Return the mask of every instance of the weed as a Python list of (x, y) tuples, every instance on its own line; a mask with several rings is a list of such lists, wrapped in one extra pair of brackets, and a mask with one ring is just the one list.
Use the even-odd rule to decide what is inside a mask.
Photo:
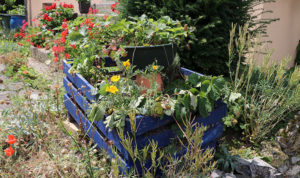
[(262, 66), (255, 66), (255, 59), (259, 46), (259, 38), (255, 41), (251, 41), (252, 37), (247, 32), (247, 26), (239, 29), (239, 38), (234, 41), (235, 27), (233, 29), (231, 33), (231, 41), (228, 48), (229, 50), (229, 64), (234, 55), (232, 52), (235, 44), (237, 49), (239, 58), (246, 54), (245, 49), (248, 48), (254, 49), (251, 52), (247, 53), (248, 58), (248, 64), (244, 69), (239, 68), (240, 64), (238, 64), (235, 73), (231, 72), (230, 74), (232, 82), (229, 84), (232, 89), (227, 95), (226, 99), (229, 107), (229, 115), (224, 120), (226, 125), (230, 127), (235, 127), (236, 124), (242, 129), (246, 139), (251, 141), (257, 143), (269, 137), (272, 131), (281, 121), (286, 119), (289, 114), (300, 109), (300, 70), (298, 66), (292, 71), (288, 71), (286, 70), (289, 59), (283, 59), (279, 65), (271, 61), (271, 53), (265, 54)]

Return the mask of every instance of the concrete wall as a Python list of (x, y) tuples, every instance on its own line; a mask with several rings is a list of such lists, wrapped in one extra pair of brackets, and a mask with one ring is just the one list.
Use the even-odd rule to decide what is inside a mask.
[[(274, 50), (272, 57), (272, 60), (279, 62), (285, 57), (291, 57), (292, 59), (290, 66), (294, 65), (294, 60), (296, 56), (296, 50), (298, 43), (300, 39), (300, 0), (278, 0), (274, 3), (264, 3), (264, 10), (271, 10), (274, 12), (271, 14), (264, 14), (261, 18), (280, 18), (280, 20), (272, 23), (267, 27), (267, 32), (269, 37), (265, 39), (273, 42), (265, 46), (268, 48)], [(261, 64), (261, 59), (257, 62)]]
[[(28, 20), (30, 24), (34, 26), (38, 24), (38, 22), (33, 22), (32, 24), (32, 20), (36, 18), (41, 11), (44, 3), (52, 3), (56, 2), (58, 5), (61, 1), (62, 3), (73, 4), (74, 6), (74, 11), (78, 13), (79, 15), (79, 11), (78, 2), (75, 0), (38, 0), (27, 0), (27, 6)], [(95, 4), (99, 5), (100, 4), (107, 4), (108, 9), (110, 4), (115, 3), (111, 0), (91, 0), (91, 5)], [(99, 13), (101, 13), (100, 11)]]

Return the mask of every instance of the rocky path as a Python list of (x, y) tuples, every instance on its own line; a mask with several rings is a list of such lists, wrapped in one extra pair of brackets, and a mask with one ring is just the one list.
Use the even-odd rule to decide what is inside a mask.
[[(12, 107), (13, 98), (17, 96), (22, 97), (24, 96), (28, 89), (28, 87), (25, 87), (25, 83), (21, 82), (18, 82), (10, 80), (10, 78), (4, 75), (4, 72), (7, 66), (6, 67), (3, 63), (2, 65), (0, 60), (0, 117), (3, 110), (6, 110)], [(59, 82), (58, 86), (62, 86), (62, 78), (63, 76), (62, 71), (58, 71), (53, 69), (53, 66), (48, 65), (37, 60), (33, 58), (29, 58), (28, 61), (28, 67), (32, 68), (39, 74), (43, 76), (47, 79), (54, 82), (50, 82), (54, 85), (57, 85), (57, 79)], [(37, 100), (40, 94), (41, 94), (40, 91), (34, 90), (35, 89), (30, 89), (31, 94), (29, 98)]]

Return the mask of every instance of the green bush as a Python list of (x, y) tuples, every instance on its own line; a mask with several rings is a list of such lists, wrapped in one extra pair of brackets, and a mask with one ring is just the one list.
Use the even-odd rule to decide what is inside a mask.
[[(264, 27), (273, 20), (254, 21), (256, 17), (250, 16), (248, 12), (253, 10), (255, 5), (271, 0), (150, 0), (121, 0), (119, 9), (121, 17), (138, 16), (145, 14), (148, 16), (156, 19), (162, 16), (167, 15), (174, 19), (180, 20), (182, 24), (186, 24), (190, 27), (195, 27), (196, 29), (186, 42), (180, 46), (180, 56), (182, 60), (182, 64), (186, 67), (207, 74), (212, 74), (216, 75), (223, 74), (228, 75), (228, 67), (225, 65), (228, 60), (228, 52), (227, 45), (229, 42), (229, 32), (231, 29), (233, 24), (243, 25), (248, 22), (252, 28), (252, 33), (264, 32)], [(236, 67), (237, 59), (232, 62), (232, 67)]]
[[(278, 64), (271, 59), (271, 54), (267, 53), (264, 57), (263, 63), (260, 67), (255, 65), (257, 51), (259, 51), (259, 39), (251, 36), (247, 31), (247, 26), (239, 29), (239, 39), (235, 40), (236, 47), (235, 47), (239, 57), (238, 66), (234, 74), (232, 71), (230, 76), (231, 80), (229, 84), (230, 89), (223, 100), (227, 102), (228, 108), (228, 115), (223, 119), (224, 123), (227, 127), (231, 127), (237, 130), (241, 129), (246, 140), (258, 143), (271, 137), (274, 129), (278, 129), (280, 122), (287, 122), (290, 114), (299, 111), (300, 107), (300, 68), (296, 67), (286, 71), (287, 65), (291, 60), (288, 58), (284, 59)], [(239, 67), (241, 62), (241, 57), (249, 47), (254, 50), (248, 53), (248, 65), (242, 69)], [(229, 51), (229, 59), (232, 60), (233, 42), (233, 36), (235, 29), (234, 27), (231, 33), (230, 43), (228, 47)], [(251, 39), (257, 39), (254, 41)]]

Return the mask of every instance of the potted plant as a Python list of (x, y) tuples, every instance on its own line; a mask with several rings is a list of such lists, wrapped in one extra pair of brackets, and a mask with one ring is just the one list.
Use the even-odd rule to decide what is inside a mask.
[(17, 6), (13, 6), (14, 9), (8, 11), (7, 13), (11, 15), (10, 22), (10, 29), (14, 29), (22, 26), (24, 21), (26, 20), (25, 15), (25, 9), (24, 5), (19, 5)]
[(14, 3), (15, 5), (15, 0), (2, 0), (1, 4), (0, 5), (0, 15), (2, 23), (2, 27), (5, 29), (9, 30), (10, 28), (10, 23), (11, 15), (9, 14), (8, 13), (9, 10), (13, 9)]
[(145, 89), (141, 91), (141, 94), (145, 94), (149, 89), (153, 89), (159, 92), (160, 91), (162, 91), (163, 87), (163, 82), (161, 72), (163, 68), (164, 67), (160, 66), (153, 64), (154, 65), (147, 66), (145, 72), (143, 72), (139, 74), (136, 75), (136, 81), (138, 85), (139, 86)]
[(48, 30), (52, 30), (56, 32), (60, 31), (59, 27), (60, 28), (62, 24), (62, 23), (73, 19), (74, 13), (74, 6), (71, 4), (62, 4), (56, 5), (58, 4), (54, 3), (53, 4), (44, 8), (39, 16), (39, 18), (42, 27)]
[(89, 11), (89, 9), (91, 5), (91, 1), (89, 0), (76, 0), (78, 1), (79, 9), (80, 13), (85, 14), (87, 14)]
[(120, 59), (122, 60), (131, 59), (131, 63), (139, 69), (145, 69), (145, 67), (157, 61), (157, 65), (160, 65), (166, 68), (170, 66), (173, 62), (176, 52), (176, 48), (177, 44), (184, 39), (188, 35), (188, 31), (186, 26), (184, 27), (177, 21), (172, 20), (171, 18), (166, 16), (162, 17), (156, 21), (152, 19), (147, 17), (145, 14), (140, 17), (133, 18), (122, 25), (123, 21), (119, 22), (121, 24), (112, 25), (112, 29), (116, 26), (122, 26), (121, 33), (125, 36), (121, 43), (127, 52), (127, 56)]

